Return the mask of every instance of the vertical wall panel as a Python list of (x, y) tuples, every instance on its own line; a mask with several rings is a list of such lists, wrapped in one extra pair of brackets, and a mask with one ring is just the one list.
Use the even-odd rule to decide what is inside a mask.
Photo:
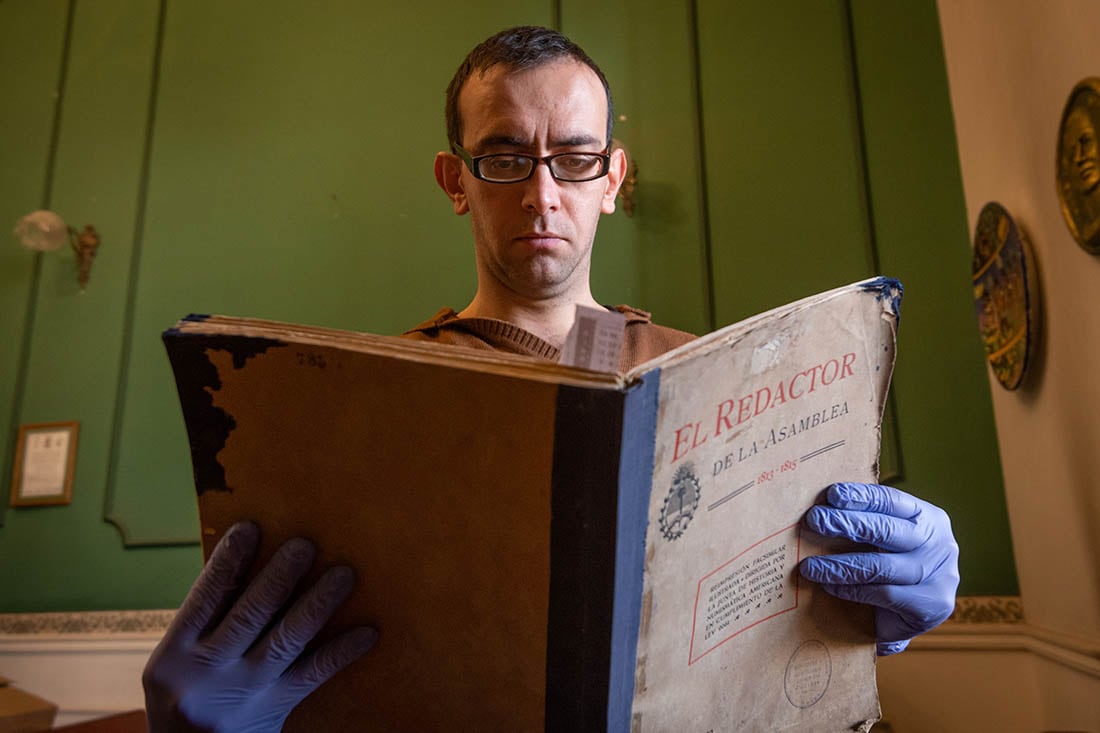
[(717, 322), (720, 326), (784, 302), (871, 275), (871, 260), (845, 2), (837, 0), (726, 3), (716, 0), (698, 1), (698, 28), (708, 210)]
[[(63, 55), (68, 3), (63, 0), (47, 2), (0, 3), (0, 90), (4, 94), (0, 110), (0, 335), (0, 477), (4, 477), (0, 496), (6, 497), (0, 506), (0, 526), (4, 519), (18, 417), (12, 414), (21, 397), (17, 394), (29, 313), (28, 306), (41, 256), (21, 248), (9, 233), (18, 218), (46, 204), (50, 144), (54, 126)], [(27, 27), (37, 29), (35, 33), (26, 32)]]
[[(0, 585), (15, 590), (0, 597), (3, 610), (56, 610), (172, 604), (198, 568), (197, 552), (175, 548), (160, 553), (155, 560), (120, 551), (118, 531), (102, 519), (125, 324), (124, 315), (141, 180), (141, 168), (159, 3), (154, 0), (114, 0), (74, 4), (62, 109), (54, 159), (51, 206), (73, 226), (94, 225), (103, 239), (85, 292), (79, 290), (73, 254), (67, 248), (41, 257), (19, 420), (23, 423), (77, 419), (81, 426), (71, 506), (10, 510), (8, 523), (0, 533), (0, 556), (22, 560), (0, 563)], [(158, 474), (152, 472), (146, 481), (155, 483)]]
[(657, 322), (699, 334), (711, 330), (705, 239), (703, 229), (696, 86), (690, 3), (649, 0), (593, 3), (573, 0), (563, 3), (562, 30), (588, 51), (608, 77), (615, 98), (616, 134), (632, 154), (639, 168), (633, 217), (626, 216), (622, 202), (614, 216), (604, 217), (596, 243), (593, 268), (594, 291), (601, 302), (627, 302), (652, 312)]

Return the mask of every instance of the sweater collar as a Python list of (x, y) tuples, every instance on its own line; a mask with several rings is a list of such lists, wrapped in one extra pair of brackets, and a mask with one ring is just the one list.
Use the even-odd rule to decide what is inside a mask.
[[(561, 353), (559, 349), (532, 333), (506, 321), (490, 318), (461, 318), (454, 309), (448, 307), (442, 309), (429, 319), (404, 333), (408, 334), (419, 332), (431, 337), (441, 331), (451, 330), (469, 333), (496, 347), (507, 345), (531, 355), (555, 361)], [(637, 323), (651, 323), (651, 314), (624, 304), (608, 308), (624, 315), (628, 326)]]

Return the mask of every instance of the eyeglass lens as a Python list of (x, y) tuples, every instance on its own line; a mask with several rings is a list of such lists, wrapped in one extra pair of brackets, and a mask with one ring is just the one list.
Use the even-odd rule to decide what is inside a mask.
[[(599, 154), (566, 153), (548, 157), (547, 162), (553, 176), (557, 179), (567, 181), (583, 181), (601, 177), (604, 173), (604, 157)], [(477, 160), (480, 175), (487, 180), (499, 182), (506, 182), (523, 180), (529, 177), (540, 159), (528, 156), (500, 154), (482, 157)]]

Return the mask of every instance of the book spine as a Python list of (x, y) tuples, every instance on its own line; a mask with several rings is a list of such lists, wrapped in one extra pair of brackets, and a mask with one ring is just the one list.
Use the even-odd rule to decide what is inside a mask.
[(624, 422), (627, 427), (624, 432), (619, 466), (618, 515), (615, 579), (615, 602), (612, 631), (611, 666), (606, 731), (627, 731), (631, 729), (638, 641), (643, 607), (643, 579), (645, 567), (646, 536), (653, 478), (660, 380), (661, 370), (654, 370), (647, 373), (628, 391), (624, 408)]
[(659, 372), (652, 372), (623, 393), (562, 386), (559, 390), (556, 416), (552, 497), (550, 594), (547, 636), (545, 731), (629, 730), (644, 566), (645, 537), (653, 459)]
[(556, 411), (551, 485), (550, 588), (547, 633), (545, 731), (602, 730), (607, 708), (612, 631), (619, 455), (623, 425), (623, 394), (619, 392), (560, 386)]

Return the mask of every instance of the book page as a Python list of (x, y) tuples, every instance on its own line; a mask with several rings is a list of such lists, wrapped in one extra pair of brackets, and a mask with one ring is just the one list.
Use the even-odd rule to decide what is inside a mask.
[(822, 302), (736, 330), (701, 356), (674, 360), (662, 368), (635, 690), (633, 731), (805, 730), (810, 731), (854, 730), (878, 717), (872, 614), (869, 608), (837, 600), (800, 578), (796, 565), (802, 557), (845, 549), (802, 528), (801, 518), (832, 481), (876, 481), (880, 420), (894, 357), (895, 302), (888, 294), (858, 288), (825, 296)]

